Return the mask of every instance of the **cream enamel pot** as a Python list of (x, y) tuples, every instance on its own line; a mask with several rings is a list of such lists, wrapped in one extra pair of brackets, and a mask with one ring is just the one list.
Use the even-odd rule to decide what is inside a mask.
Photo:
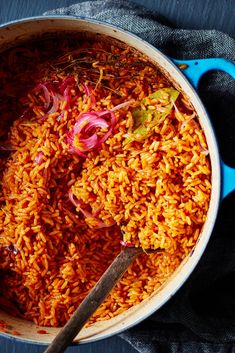
[[(100, 322), (82, 330), (75, 340), (81, 343), (96, 341), (121, 332), (137, 324), (153, 313), (172, 297), (187, 279), (199, 261), (206, 247), (213, 229), (221, 199), (235, 188), (235, 170), (227, 166), (221, 161), (216, 140), (212, 126), (206, 111), (195, 90), (202, 75), (207, 71), (217, 69), (227, 71), (235, 80), (235, 65), (223, 59), (210, 59), (183, 61), (175, 60), (175, 63), (155, 48), (136, 36), (111, 25), (89, 19), (57, 16), (58, 17), (36, 17), (13, 22), (0, 26), (0, 51), (43, 33), (50, 32), (69, 31), (88, 32), (94, 36), (105, 35), (125, 43), (148, 56), (173, 83), (180, 90), (189, 98), (196, 111), (206, 136), (208, 145), (212, 171), (212, 190), (208, 216), (194, 250), (162, 287), (155, 292), (147, 299), (114, 318), (106, 321)], [(14, 317), (3, 311), (0, 311), (0, 320), (8, 324), (10, 328), (7, 333), (0, 333), (5, 336), (36, 344), (49, 344), (60, 329), (51, 327), (43, 328), (23, 319)], [(175, 64), (185, 64), (186, 69), (182, 73)], [(21, 336), (14, 336), (14, 331), (18, 331)], [(39, 334), (42, 329), (48, 334)]]

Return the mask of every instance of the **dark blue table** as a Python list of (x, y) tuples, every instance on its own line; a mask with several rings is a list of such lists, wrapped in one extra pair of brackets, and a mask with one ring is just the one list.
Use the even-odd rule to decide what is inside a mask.
[[(235, 35), (235, 0), (173, 0), (169, 1), (155, 0), (135, 0), (134, 2), (144, 5), (150, 9), (158, 11), (167, 21), (172, 27), (181, 27), (195, 29), (217, 29), (226, 32), (234, 37)], [(70, 0), (0, 0), (0, 24), (9, 21), (25, 17), (40, 15), (44, 12), (50, 9), (67, 6), (80, 1)], [(97, 343), (82, 345), (78, 347), (72, 347), (67, 350), (68, 353), (121, 353), (133, 353), (137, 351), (117, 337), (113, 337)], [(40, 353), (44, 351), (45, 347), (21, 343), (5, 338), (0, 337), (0, 353)]]

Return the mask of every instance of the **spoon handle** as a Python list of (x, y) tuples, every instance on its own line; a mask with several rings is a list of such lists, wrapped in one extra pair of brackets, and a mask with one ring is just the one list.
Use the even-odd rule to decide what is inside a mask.
[(118, 281), (123, 275), (136, 256), (142, 252), (142, 248), (131, 248), (125, 247), (120, 253), (114, 260), (85, 298), (69, 320), (66, 324), (61, 330), (48, 347), (44, 353), (63, 353), (83, 327), (88, 320), (106, 298), (112, 289)]

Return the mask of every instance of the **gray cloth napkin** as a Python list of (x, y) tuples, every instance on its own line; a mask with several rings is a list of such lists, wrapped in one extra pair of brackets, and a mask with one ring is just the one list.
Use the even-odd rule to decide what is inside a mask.
[[(172, 299), (147, 320), (120, 335), (141, 353), (166, 352), (179, 353), (198, 352), (212, 353), (223, 352), (235, 352), (235, 292), (234, 288), (235, 278), (235, 194), (233, 193), (222, 202), (215, 227), (209, 244), (200, 262), (188, 280)], [(116, 25), (137, 35), (153, 45), (169, 56), (181, 59), (216, 57), (223, 57), (235, 61), (235, 40), (224, 33), (213, 30), (192, 30), (174, 29), (167, 26), (159, 15), (128, 1), (97, 0), (78, 3), (67, 8), (55, 9), (44, 14), (49, 15), (64, 15), (83, 16), (104, 21)], [(228, 164), (235, 166), (235, 115), (234, 111), (235, 83), (228, 75), (220, 72), (215, 72), (205, 76), (201, 82), (199, 93), (211, 117), (219, 141), (222, 157)]]

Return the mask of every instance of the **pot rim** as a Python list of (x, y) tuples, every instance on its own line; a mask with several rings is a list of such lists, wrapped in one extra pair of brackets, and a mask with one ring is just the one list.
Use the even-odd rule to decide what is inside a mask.
[[(9, 26), (13, 27), (22, 24), (36, 21), (61, 20), (76, 21), (81, 24), (84, 23), (93, 24), (103, 29), (107, 28), (112, 29), (115, 33), (121, 33), (141, 45), (160, 56), (166, 66), (169, 78), (172, 82), (176, 82), (181, 88), (183, 85), (182, 91), (184, 91), (186, 86), (187, 90), (190, 94), (189, 97), (198, 115), (201, 123), (201, 116), (204, 120), (202, 126), (205, 133), (210, 153), (211, 166), (212, 170), (212, 188), (211, 193), (210, 206), (207, 214), (208, 218), (204, 224), (202, 231), (191, 256), (181, 264), (170, 278), (170, 281), (166, 285), (168, 289), (167, 295), (160, 295), (160, 304), (156, 305), (156, 301), (152, 303), (151, 311), (148, 304), (145, 313), (140, 315), (138, 319), (122, 327), (111, 332), (94, 334), (96, 335), (80, 340), (79, 344), (90, 343), (116, 335), (136, 325), (144, 320), (155, 312), (165, 304), (179, 289), (183, 285), (194, 270), (205, 250), (211, 235), (217, 215), (219, 206), (221, 190), (221, 181), (220, 158), (216, 139), (213, 128), (205, 108), (199, 97), (197, 92), (177, 66), (164, 54), (158, 49), (141, 38), (115, 25), (115, 26), (106, 22), (92, 19), (87, 17), (50, 15), (51, 16), (36, 16), (10, 21), (0, 25), (0, 31)], [(18, 341), (30, 343), (34, 344), (47, 345), (49, 341), (35, 341), (35, 340), (0, 332), (0, 335)], [(177, 274), (183, 272), (182, 278), (179, 280)], [(153, 60), (151, 55), (146, 54), (144, 50), (143, 53)], [(73, 29), (64, 28), (65, 31), (73, 31)], [(158, 66), (164, 71), (162, 63)], [(78, 344), (76, 337), (74, 344)], [(127, 40), (119, 39), (125, 43)], [(109, 33), (105, 35), (111, 36)], [(135, 48), (137, 46), (131, 45)], [(181, 271), (183, 267), (185, 270)], [(200, 112), (199, 115), (198, 108)], [(207, 129), (206, 132), (205, 125)]]

